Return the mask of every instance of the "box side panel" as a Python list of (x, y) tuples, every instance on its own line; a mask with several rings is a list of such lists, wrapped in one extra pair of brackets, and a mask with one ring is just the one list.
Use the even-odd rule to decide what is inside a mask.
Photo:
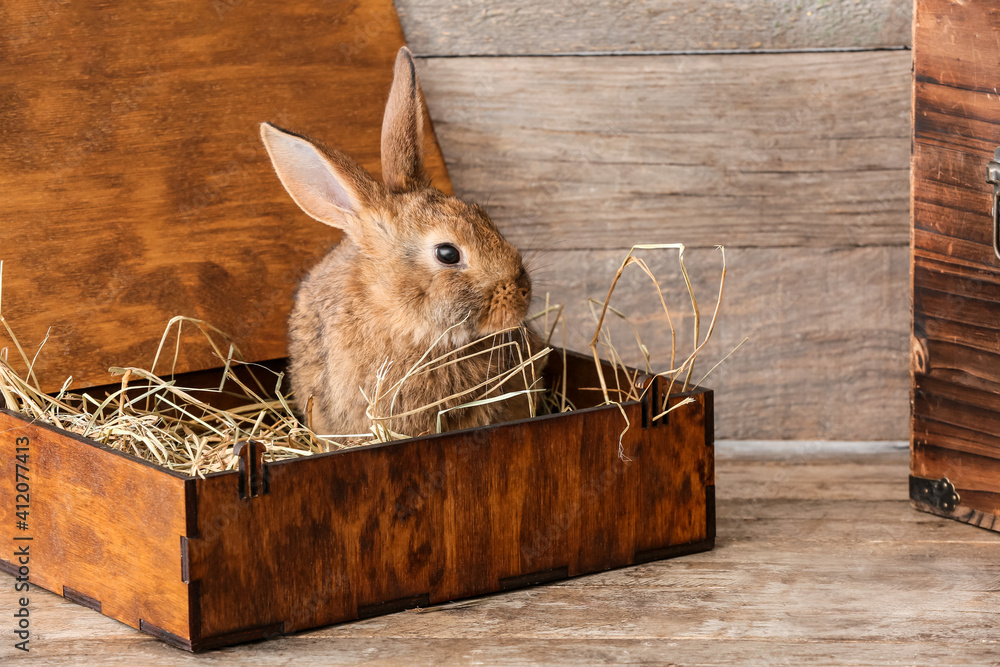
[(192, 580), (197, 580), (201, 629), (195, 645), (231, 644), (232, 633), (294, 631), (339, 621), (527, 585), (681, 553), (662, 550), (685, 544), (692, 550), (710, 548), (714, 526), (709, 527), (711, 449), (706, 442), (704, 397), (673, 412), (667, 425), (644, 429), (642, 404), (624, 406), (631, 425), (623, 439), (625, 462), (619, 457), (618, 438), (626, 424), (621, 412), (613, 407), (344, 452), (336, 455), (264, 465), (266, 481), (259, 496), (240, 499), (238, 474), (198, 480), (198, 538), (188, 541)]
[(1000, 144), (1000, 108), (997, 104), (996, 62), (1000, 61), (1000, 7), (993, 3), (956, 3), (945, 0), (917, 0), (914, 31), (913, 255), (912, 424), (912, 475), (935, 480), (947, 477), (955, 486), (961, 499), (959, 506), (943, 514), (965, 519), (1000, 514), (1000, 361), (1000, 262), (993, 250), (992, 187), (986, 181), (987, 164)]
[[(188, 587), (182, 580), (181, 539), (186, 530), (184, 480), (161, 469), (87, 443), (65, 434), (0, 410), (0, 542), (29, 549), (29, 582), (69, 598), (138, 629), (143, 621), (183, 639), (189, 638)], [(17, 482), (25, 484), (26, 496), (17, 495)], [(19, 505), (27, 505), (26, 514), (18, 515)], [(5, 548), (4, 561), (12, 555)]]
[[(714, 437), (711, 426), (713, 393), (700, 392), (691, 396), (695, 404), (676, 408), (648, 429), (649, 436), (644, 443), (645, 449), (656, 449), (655, 453), (643, 450), (647, 463), (644, 467), (636, 513), (645, 523), (636, 535), (636, 552), (642, 552), (642, 559), (656, 557), (658, 550), (714, 539)], [(677, 406), (684, 398), (672, 395), (668, 407)]]

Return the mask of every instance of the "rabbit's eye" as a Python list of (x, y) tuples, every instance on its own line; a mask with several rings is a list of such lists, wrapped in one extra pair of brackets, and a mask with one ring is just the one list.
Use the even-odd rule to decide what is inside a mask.
[(435, 249), (435, 256), (437, 260), (444, 264), (449, 265), (457, 264), (460, 260), (460, 252), (454, 245), (448, 244), (440, 244)]

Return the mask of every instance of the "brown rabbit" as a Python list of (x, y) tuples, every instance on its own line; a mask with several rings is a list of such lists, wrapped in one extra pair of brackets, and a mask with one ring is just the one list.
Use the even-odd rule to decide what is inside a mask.
[[(312, 269), (300, 286), (290, 320), (289, 345), (292, 388), (303, 413), (311, 403), (311, 422), (316, 433), (333, 435), (369, 433), (366, 396), (372, 396), (377, 373), (389, 359), (385, 388), (400, 378), (438, 341), (429, 359), (505, 329), (523, 324), (531, 296), (531, 283), (518, 250), (505, 240), (482, 208), (431, 188), (422, 166), (424, 108), (412, 56), (405, 46), (398, 53), (381, 135), (382, 184), (347, 155), (264, 123), (260, 133), (277, 174), (289, 194), (309, 216), (345, 231), (344, 240)], [(438, 401), (500, 374), (515, 356), (509, 353), (485, 354), (407, 380), (395, 401), (393, 416)], [(528, 416), (528, 398), (524, 396), (447, 413), (447, 428), (463, 428)], [(386, 427), (410, 436), (434, 431), (439, 410), (468, 402), (482, 395), (480, 391), (429, 410), (395, 419)], [(541, 349), (537, 337), (527, 333), (532, 353)], [(513, 335), (528, 357), (524, 332)]]

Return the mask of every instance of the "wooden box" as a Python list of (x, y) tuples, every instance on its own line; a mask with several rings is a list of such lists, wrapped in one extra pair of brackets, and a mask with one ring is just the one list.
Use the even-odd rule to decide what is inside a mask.
[[(618, 456), (618, 438), (625, 421), (617, 406), (590, 407), (558, 415), (263, 464), (260, 445), (241, 445), (239, 470), (188, 478), (77, 436), (0, 411), (0, 477), (14, 481), (17, 452), (26, 452), (31, 507), (25, 532), (16, 529), (14, 483), (0, 485), (0, 540), (29, 547), (29, 581), (183, 648), (196, 651), (465, 597), (491, 593), (709, 549), (714, 541), (713, 393), (703, 389), (670, 398), (671, 405), (690, 395), (694, 400), (653, 423), (650, 418), (662, 384), (655, 380), (642, 401), (622, 404), (631, 426), (623, 439), (627, 461)], [(575, 387), (597, 382), (591, 358), (570, 354), (567, 358), (568, 381)], [(4, 554), (0, 567), (16, 575), (19, 565)], [(578, 392), (569, 397), (585, 407), (588, 396)], [(561, 374), (561, 358), (547, 372)]]
[[(0, 410), (0, 542), (28, 550), (23, 556), (0, 555), (2, 569), (184, 648), (197, 650), (708, 549), (714, 542), (713, 404), (710, 390), (691, 391), (692, 401), (655, 422), (662, 384), (647, 376), (645, 398), (618, 406), (594, 406), (598, 392), (576, 392), (576, 412), (278, 462), (263, 462), (259, 444), (241, 444), (239, 470), (188, 478), (76, 436)], [(402, 35), (392, 1), (259, 3), (158, 0), (127, 5), (75, 4), (39, 16), (36, 2), (6, 2), (8, 65), (1, 70), (0, 214), (4, 269), (3, 315), (33, 348), (51, 327), (51, 337), (34, 368), (47, 391), (57, 391), (70, 373), (82, 387), (106, 384), (108, 366), (149, 364), (166, 321), (177, 314), (205, 319), (239, 340), (248, 359), (276, 359), (285, 355), (285, 324), (296, 283), (337, 239), (336, 233), (301, 214), (276, 179), (256, 135), (259, 122), (271, 120), (333, 142), (378, 175), (380, 121)], [(204, 346), (189, 348), (175, 363), (180, 383), (205, 382), (218, 362)], [(567, 355), (568, 387), (597, 387), (592, 359)], [(452, 190), (431, 127), (427, 127), (427, 170), (437, 188)], [(562, 375), (562, 356), (554, 354), (546, 373)]]
[(987, 182), (989, 166), (1000, 143), (1000, 96), (996, 71), (1000, 56), (1000, 5), (989, 2), (956, 3), (950, 0), (917, 0), (915, 5), (912, 188), (912, 434), (911, 499), (917, 508), (1000, 531), (1000, 250), (995, 219), (997, 204), (994, 186)]

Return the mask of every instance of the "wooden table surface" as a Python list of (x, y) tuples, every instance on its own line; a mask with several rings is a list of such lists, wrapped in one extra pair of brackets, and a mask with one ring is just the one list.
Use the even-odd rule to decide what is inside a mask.
[(0, 574), (0, 663), (44, 665), (90, 664), (125, 665), (252, 664), (256, 665), (413, 664), (592, 664), (605, 663), (707, 665), (883, 665), (1000, 665), (1000, 535), (915, 511), (907, 501), (908, 451), (903, 443), (724, 442), (717, 445), (718, 543), (715, 551), (570, 580), (566, 582), (381, 617), (195, 656), (182, 652), (115, 621), (37, 588), (31, 592), (32, 649), (29, 655), (12, 649), (11, 616), (16, 598), (11, 577)]

